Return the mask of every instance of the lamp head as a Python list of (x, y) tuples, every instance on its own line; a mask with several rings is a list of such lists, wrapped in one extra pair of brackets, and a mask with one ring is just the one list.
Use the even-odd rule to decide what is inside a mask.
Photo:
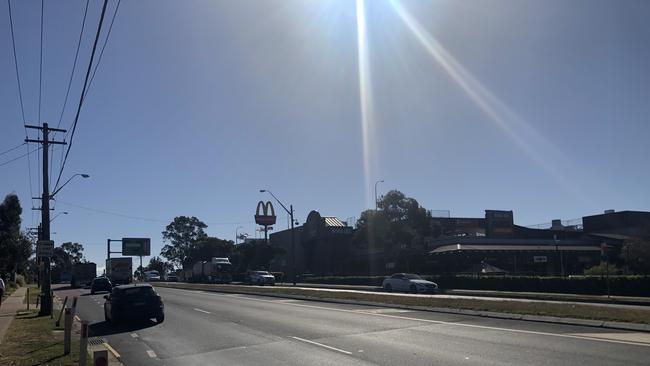
[(85, 178), (89, 178), (91, 176), (87, 174), (81, 174), (80, 173), (81, 177)]

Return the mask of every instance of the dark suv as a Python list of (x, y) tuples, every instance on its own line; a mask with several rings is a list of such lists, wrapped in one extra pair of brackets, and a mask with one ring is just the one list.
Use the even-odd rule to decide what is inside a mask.
[(123, 320), (147, 320), (153, 318), (159, 323), (164, 322), (164, 306), (161, 297), (157, 294), (152, 286), (148, 284), (132, 284), (114, 287), (110, 295), (103, 296), (106, 300), (104, 307), (105, 321), (113, 323), (117, 323)]
[(94, 279), (93, 278), (90, 288), (91, 295), (93, 295), (97, 292), (104, 291), (111, 292), (113, 286), (112, 285), (109, 279), (105, 277), (98, 277)]

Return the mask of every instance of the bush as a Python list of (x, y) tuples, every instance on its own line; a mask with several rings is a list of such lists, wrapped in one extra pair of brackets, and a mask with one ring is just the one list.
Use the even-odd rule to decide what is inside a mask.
[(602, 262), (598, 265), (585, 270), (584, 274), (588, 276), (603, 276), (609, 273), (609, 275), (619, 275), (623, 273), (623, 270), (613, 264), (609, 264), (609, 267), (606, 262)]
[[(592, 295), (602, 295), (607, 294), (607, 280), (604, 276), (591, 277), (587, 276), (575, 277), (518, 277), (498, 276), (486, 277), (464, 276), (423, 276), (423, 278), (437, 283), (441, 289), (488, 290), (499, 291), (557, 293)], [(611, 295), (628, 296), (645, 296), (650, 297), (650, 277), (634, 276), (610, 276)], [(361, 276), (333, 277), (312, 277), (304, 280), (309, 283), (355, 285), (380, 286), (385, 276)]]
[(25, 285), (25, 279), (23, 275), (16, 275), (16, 277), (15, 281), (17, 285), (17, 286), (22, 287), (26, 286)]

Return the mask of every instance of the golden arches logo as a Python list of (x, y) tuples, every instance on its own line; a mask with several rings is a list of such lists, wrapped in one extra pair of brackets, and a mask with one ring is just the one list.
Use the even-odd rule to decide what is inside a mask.
[(265, 226), (274, 225), (276, 221), (276, 217), (273, 205), (270, 201), (265, 202), (259, 201), (257, 205), (255, 220), (257, 224)]

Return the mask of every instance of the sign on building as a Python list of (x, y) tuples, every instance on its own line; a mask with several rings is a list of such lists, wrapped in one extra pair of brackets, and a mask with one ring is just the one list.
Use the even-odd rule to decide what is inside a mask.
[(534, 256), (533, 259), (534, 263), (547, 263), (548, 259), (547, 256)]
[(122, 238), (122, 255), (127, 256), (150, 256), (150, 238)]

